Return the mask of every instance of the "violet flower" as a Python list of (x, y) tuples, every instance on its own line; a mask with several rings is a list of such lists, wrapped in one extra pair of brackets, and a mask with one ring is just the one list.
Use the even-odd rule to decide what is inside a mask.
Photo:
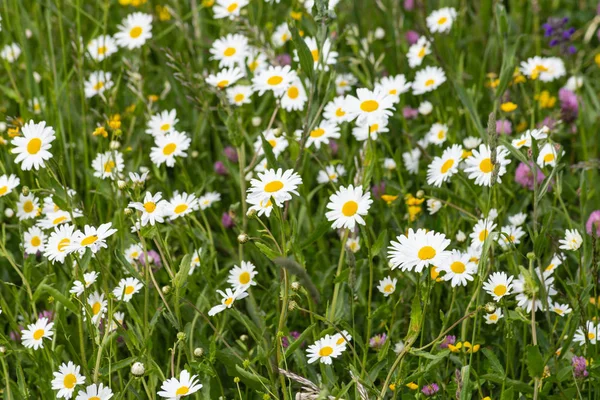
[[(523, 187), (530, 190), (534, 190), (534, 179), (533, 174), (530, 167), (522, 161), (516, 169), (515, 174), (515, 181)], [(537, 174), (537, 184), (539, 185), (546, 177), (542, 171), (536, 166)]]
[(586, 223), (586, 229), (587, 232), (590, 237), (595, 229), (595, 233), (596, 237), (600, 237), (600, 210), (594, 210), (590, 215)]
[(436, 394), (439, 390), (439, 386), (435, 383), (430, 383), (432, 384), (425, 385), (421, 390), (422, 393), (426, 396), (432, 396)]

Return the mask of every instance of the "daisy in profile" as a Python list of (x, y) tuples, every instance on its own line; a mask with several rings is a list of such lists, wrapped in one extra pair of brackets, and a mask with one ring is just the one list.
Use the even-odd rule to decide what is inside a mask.
[(375, 91), (380, 90), (385, 93), (392, 98), (394, 103), (398, 103), (400, 100), (400, 95), (409, 91), (411, 87), (411, 83), (406, 81), (406, 77), (402, 74), (398, 74), (400, 75), (383, 77), (375, 86)]
[(114, 36), (118, 45), (125, 48), (132, 49), (138, 48), (144, 45), (148, 39), (152, 38), (152, 15), (139, 12), (135, 12), (127, 16), (118, 27), (119, 31)]
[(166, 398), (170, 400), (177, 400), (182, 397), (190, 395), (199, 390), (204, 386), (197, 381), (197, 375), (192, 375), (185, 369), (181, 371), (179, 379), (173, 377), (168, 379), (161, 384), (161, 389), (157, 394), (163, 398)]
[(227, 18), (232, 20), (240, 15), (240, 10), (248, 4), (249, 0), (217, 0), (215, 5), (213, 7), (214, 19), (220, 19)]
[(149, 223), (154, 226), (156, 222), (163, 223), (166, 211), (167, 201), (162, 199), (162, 193), (158, 192), (153, 195), (149, 192), (146, 192), (145, 196), (142, 202), (130, 202), (127, 207), (133, 208), (142, 212), (141, 221), (142, 226), (145, 226)]
[(486, 324), (497, 324), (499, 320), (503, 318), (504, 316), (501, 309), (499, 308), (498, 308), (492, 313), (484, 315), (484, 317)]
[(132, 172), (129, 173), (129, 180), (130, 178), (132, 184), (135, 185), (143, 186), (148, 179), (149, 172), (150, 171), (146, 170), (140, 174)]
[(22, 221), (28, 219), (36, 218), (40, 212), (40, 204), (38, 199), (31, 192), (26, 196), (21, 193), (19, 196), (19, 200), (17, 203), (17, 216), (21, 222)]
[(177, 112), (175, 109), (169, 110), (171, 111), (166, 110), (154, 115), (153, 114), (147, 124), (146, 133), (151, 135), (155, 137), (159, 137), (164, 135), (174, 130), (175, 126), (178, 122), (177, 116)]
[(182, 193), (175, 193), (172, 199), (168, 203), (164, 204), (165, 208), (165, 214), (168, 215), (171, 220), (184, 216), (198, 209), (199, 205), (198, 200), (194, 194), (188, 194), (184, 192)]
[(108, 302), (104, 297), (104, 293), (100, 294), (96, 291), (89, 296), (86, 302), (89, 307), (91, 311), (91, 320), (93, 324), (97, 325), (100, 321), (103, 315), (106, 311)]
[(72, 214), (74, 218), (82, 217), (82, 213), (76, 210), (72, 210), (70, 214), (68, 211), (59, 210), (55, 212), (50, 212), (46, 214), (44, 218), (38, 222), (38, 226), (39, 226), (43, 229), (52, 229), (57, 227), (62, 224), (68, 223), (72, 221), (71, 214)]
[(573, 338), (573, 340), (579, 344), (580, 346), (584, 346), (588, 341), (592, 345), (596, 344), (598, 337), (600, 333), (599, 325), (592, 321), (587, 321), (584, 327), (578, 328)]
[(575, 251), (579, 249), (583, 243), (583, 239), (581, 235), (578, 230), (574, 229), (567, 229), (565, 232), (565, 238), (560, 240), (559, 241), (560, 246), (559, 248), (563, 250), (568, 250)]
[(10, 175), (4, 175), (0, 176), (0, 197), (6, 196), (12, 192), (20, 183), (20, 179), (16, 175), (12, 174)]
[(44, 256), (53, 263), (56, 261), (60, 263), (64, 263), (65, 257), (69, 254), (68, 247), (74, 239), (74, 233), (75, 227), (69, 224), (65, 224), (56, 227), (54, 231), (50, 235), (46, 244)]
[(219, 89), (223, 89), (228, 87), (234, 84), (245, 76), (240, 68), (236, 66), (232, 66), (228, 68), (224, 68), (215, 74), (210, 74), (206, 79), (206, 83), (210, 85)]
[(262, 137), (264, 138), (266, 142), (270, 144), (272, 150), (275, 157), (279, 157), (282, 152), (286, 150), (289, 144), (288, 140), (285, 138), (285, 134), (278, 129), (269, 129), (261, 133), (263, 137), (259, 134), (254, 144), (255, 151), (259, 156), (264, 154), (263, 145)]
[(513, 287), (512, 282), (515, 277), (507, 275), (505, 272), (494, 272), (489, 276), (487, 281), (484, 283), (483, 288), (487, 293), (491, 295), (496, 302), (498, 302), (505, 296), (510, 295)]
[(28, 254), (34, 255), (38, 253), (42, 254), (44, 250), (45, 246), (45, 235), (41, 229), (33, 225), (24, 235), (24, 243), (25, 252)]
[(427, 142), (435, 144), (439, 146), (445, 142), (447, 138), (448, 126), (444, 124), (438, 123), (434, 123), (431, 127), (427, 135)]
[(352, 135), (356, 138), (357, 141), (365, 141), (371, 138), (371, 140), (377, 140), (380, 133), (384, 133), (389, 132), (388, 125), (388, 118), (382, 118), (372, 122), (368, 125), (364, 125), (356, 124), (352, 131)]
[(252, 213), (256, 212), (259, 217), (264, 215), (268, 218), (270, 215), (273, 208), (273, 204), (272, 204), (271, 200), (266, 200), (266, 201), (258, 199), (247, 199), (248, 204), (252, 206), (250, 208), (249, 206), (248, 215)]
[(281, 107), (287, 111), (299, 111), (303, 110), (308, 98), (304, 87), (300, 79), (296, 77), (291, 83), (280, 99)]
[(414, 175), (418, 174), (419, 168), (419, 163), (421, 155), (421, 150), (417, 147), (416, 147), (410, 151), (402, 153), (402, 156), (404, 164), (409, 173)]
[(275, 47), (281, 47), (290, 40), (291, 40), (292, 36), (287, 23), (284, 22), (276, 27), (271, 37), (271, 40)]
[(516, 245), (520, 243), (520, 239), (525, 235), (525, 231), (519, 226), (508, 225), (502, 227), (500, 232), (497, 236), (497, 241), (505, 251), (512, 245)]
[(79, 251), (80, 253), (84, 253), (86, 248), (90, 248), (93, 254), (97, 253), (102, 248), (107, 248), (106, 239), (118, 231), (112, 228), (112, 223), (110, 222), (101, 225), (97, 228), (86, 224), (83, 231), (77, 231), (74, 233), (72, 243), (66, 247), (68, 252)]
[(93, 384), (88, 386), (85, 390), (79, 391), (77, 395), (76, 400), (108, 400), (113, 397), (113, 393), (110, 387), (106, 387), (101, 383), (97, 384)]
[(321, 184), (331, 182), (338, 183), (338, 178), (345, 175), (346, 171), (342, 164), (338, 164), (336, 165), (329, 165), (325, 167), (325, 170), (320, 170), (317, 177), (317, 182)]
[(269, 169), (263, 173), (258, 173), (258, 179), (251, 179), (251, 186), (248, 190), (248, 201), (254, 204), (261, 202), (266, 205), (273, 197), (277, 206), (281, 206), (286, 201), (290, 200), (293, 194), (298, 195), (297, 188), (302, 182), (302, 178), (295, 172), (291, 169), (284, 171), (281, 169), (276, 170)]
[(556, 161), (559, 155), (562, 155), (562, 151), (559, 152), (554, 145), (550, 143), (547, 143), (542, 146), (540, 150), (536, 161), (538, 165), (542, 168), (546, 166), (555, 167), (556, 165)]
[(35, 114), (38, 115), (42, 113), (42, 110), (45, 106), (45, 99), (43, 98), (34, 97), (28, 101), (28, 106), (31, 111)]
[(231, 308), (236, 300), (242, 299), (248, 296), (248, 293), (243, 289), (238, 288), (233, 290), (231, 288), (227, 288), (224, 292), (220, 290), (217, 290), (217, 293), (222, 296), (221, 304), (218, 305), (211, 308), (208, 313), (209, 316), (213, 316), (222, 311), (226, 309)]
[(517, 149), (521, 149), (522, 147), (529, 148), (531, 147), (532, 141), (530, 130), (528, 130), (522, 134), (519, 138), (513, 139), (511, 143), (513, 147)]
[(423, 60), (425, 56), (431, 53), (431, 44), (425, 36), (421, 36), (415, 44), (411, 45), (407, 54), (408, 62), (410, 67), (414, 68), (421, 65)]
[(328, 210), (325, 215), (328, 220), (333, 222), (331, 226), (335, 229), (341, 228), (354, 229), (357, 223), (361, 225), (365, 225), (365, 221), (362, 217), (367, 215), (369, 209), (373, 201), (371, 197), (370, 191), (364, 192), (362, 186), (355, 186), (351, 185), (347, 187), (340, 187), (338, 191), (330, 196), (327, 206)]
[(445, 33), (449, 32), (455, 19), (456, 19), (457, 13), (455, 9), (450, 7), (446, 7), (434, 11), (426, 18), (426, 22), (429, 29), (432, 33)]
[(356, 253), (361, 249), (360, 242), (360, 238), (358, 237), (354, 237), (356, 238), (349, 237), (346, 243), (346, 248), (352, 252), (352, 253)]
[(572, 312), (572, 308), (567, 304), (553, 303), (551, 304), (550, 305), (550, 310), (563, 317)]
[(378, 290), (386, 297), (387, 297), (395, 291), (397, 282), (397, 278), (393, 278), (393, 279), (389, 276), (379, 281)]
[(26, 348), (33, 348), (35, 351), (39, 348), (43, 348), (43, 338), (51, 339), (54, 334), (52, 330), (54, 323), (48, 321), (46, 317), (38, 319), (35, 323), (27, 325), (27, 329), (24, 329), (21, 333), (21, 340), (23, 344)]
[(477, 186), (492, 186), (492, 177), (494, 174), (495, 165), (499, 165), (496, 182), (501, 184), (501, 178), (507, 171), (506, 166), (512, 162), (508, 157), (509, 151), (503, 146), (498, 146), (496, 150), (496, 163), (493, 165), (491, 158), (492, 157), (490, 147), (484, 144), (481, 144), (478, 149), (474, 149), (472, 155), (468, 157), (465, 161), (466, 164), (465, 171), (468, 175), (469, 179), (474, 179)]
[(438, 270), (441, 272), (445, 272), (445, 275), (441, 278), (445, 281), (451, 281), (451, 287), (462, 286), (466, 286), (469, 281), (473, 281), (473, 276), (477, 271), (477, 264), (470, 261), (470, 257), (468, 253), (463, 253), (457, 250), (452, 250), (447, 258), (443, 262), (438, 265)]
[(403, 271), (411, 271), (422, 272), (425, 267), (432, 265), (437, 266), (441, 265), (450, 254), (446, 249), (450, 244), (450, 240), (443, 234), (419, 228), (416, 232), (410, 227), (407, 235), (403, 235), (397, 236), (396, 241), (391, 241), (388, 256), (392, 269), (399, 268)]
[(332, 336), (331, 336), (335, 342), (335, 344), (342, 352), (346, 350), (347, 344), (352, 340), (352, 336), (346, 330), (342, 330), (341, 332), (336, 333)]
[(84, 281), (75, 280), (73, 283), (73, 286), (69, 292), (79, 297), (80, 295), (84, 293), (85, 289), (87, 289), (93, 285), (96, 281), (99, 275), (99, 272), (92, 271), (83, 275)]
[(394, 98), (380, 89), (372, 91), (365, 88), (360, 88), (356, 90), (356, 97), (348, 94), (346, 101), (350, 120), (356, 119), (358, 125), (368, 125), (374, 122), (379, 121), (383, 118), (388, 118), (393, 114), (394, 104)]
[(521, 212), (508, 217), (509, 223), (514, 226), (520, 226), (524, 224), (526, 220), (527, 216), (527, 214)]
[(133, 265), (134, 264), (138, 261), (143, 252), (143, 247), (139, 244), (132, 244), (125, 250), (124, 255), (124, 256), (129, 263)]
[(520, 72), (533, 80), (539, 79), (540, 81), (547, 82), (552, 81), (565, 75), (566, 73), (565, 67), (563, 62), (560, 58), (554, 57), (547, 58), (536, 56), (534, 56), (525, 61), (521, 62), (520, 67)]
[(196, 249), (192, 254), (191, 258), (190, 265), (189, 275), (192, 275), (196, 268), (201, 266), (201, 255), (202, 249)]
[[(321, 48), (319, 48), (316, 39), (307, 36), (304, 40), (310, 51), (314, 62), (314, 70), (329, 70), (329, 65), (335, 65), (337, 61), (338, 53), (332, 50), (331, 42), (328, 37), (325, 40)], [(297, 50), (295, 55), (294, 60), (299, 61), (297, 54)]]
[(427, 209), (430, 215), (434, 215), (436, 213), (441, 209), (443, 204), (442, 203), (439, 199), (431, 198), (429, 199), (428, 199), (426, 203), (427, 205)]
[(212, 54), (211, 59), (219, 61), (219, 68), (228, 67), (240, 66), (244, 65), (244, 60), (248, 51), (248, 40), (244, 35), (238, 34), (229, 34), (214, 41), (210, 49), (210, 53)]
[(91, 40), (86, 47), (87, 53), (92, 59), (99, 62), (104, 60), (104, 59), (117, 52), (118, 48), (116, 43), (114, 39), (109, 35), (101, 35)]
[(256, 269), (255, 265), (250, 262), (242, 261), (240, 266), (235, 265), (229, 272), (228, 283), (231, 284), (233, 289), (235, 290), (239, 289), (246, 290), (251, 286), (255, 286), (257, 284), (254, 278), (258, 273), (255, 269)]
[(324, 119), (334, 123), (341, 124), (344, 122), (348, 122), (351, 120), (348, 105), (346, 98), (342, 96), (336, 97), (327, 104), (324, 109), (323, 116)]
[(336, 93), (338, 96), (342, 96), (351, 90), (353, 86), (358, 82), (355, 76), (349, 73), (337, 74), (335, 82), (336, 88)]
[(75, 386), (85, 384), (86, 377), (80, 374), (80, 366), (76, 365), (70, 360), (67, 364), (63, 363), (59, 367), (59, 372), (53, 372), (54, 378), (51, 383), (53, 390), (58, 390), (56, 397), (61, 398), (70, 399), (74, 392)]
[(259, 49), (249, 46), (248, 53), (246, 59), (246, 65), (248, 69), (251, 73), (255, 74), (265, 69), (268, 65), (268, 60), (266, 55)]
[(463, 152), (461, 146), (456, 144), (446, 149), (445, 149), (441, 157), (435, 157), (428, 168), (427, 175), (427, 183), (434, 186), (439, 187), (445, 182), (447, 182), (452, 176), (458, 172), (460, 163), (462, 159), (461, 157)]
[(200, 207), (201, 210), (204, 210), (210, 207), (215, 203), (220, 201), (221, 197), (220, 193), (216, 192), (207, 192), (198, 199), (198, 203)]
[(21, 163), (21, 170), (26, 171), (33, 169), (38, 170), (45, 167), (45, 161), (49, 160), (53, 156), (50, 152), (51, 144), (55, 139), (55, 132), (52, 127), (46, 126), (46, 122), (42, 121), (36, 124), (31, 119), (28, 123), (24, 124), (21, 131), (23, 136), (18, 136), (13, 139), (11, 143), (15, 146), (10, 152), (16, 154), (15, 163)]
[(324, 120), (310, 132), (306, 141), (306, 147), (310, 147), (312, 144), (317, 149), (319, 149), (323, 143), (326, 147), (331, 139), (337, 139), (341, 137), (340, 133), (339, 128), (336, 124), (331, 123), (326, 120)]
[(428, 66), (418, 71), (412, 84), (413, 95), (420, 95), (429, 92), (433, 91), (443, 84), (446, 80), (446, 76), (443, 70), (438, 67)]
[(176, 157), (181, 157), (186, 158), (187, 156), (186, 150), (190, 147), (191, 140), (184, 132), (173, 131), (162, 136), (155, 137), (155, 146), (151, 150), (150, 157), (153, 163), (157, 166), (159, 166), (165, 163), (167, 167), (172, 167), (175, 165)]
[(482, 247), (487, 239), (493, 232), (497, 225), (492, 220), (488, 219), (480, 219), (475, 225), (472, 232), (469, 236), (472, 240), (472, 244), (475, 246)]
[(113, 293), (116, 298), (125, 302), (129, 302), (133, 296), (133, 295), (137, 293), (143, 288), (143, 284), (135, 278), (129, 277), (127, 278), (121, 279), (117, 287), (114, 288)]
[(95, 71), (90, 74), (87, 81), (84, 84), (84, 90), (86, 98), (91, 98), (95, 96), (103, 93), (107, 90), (113, 87), (112, 76), (110, 72), (99, 71)]
[(122, 153), (115, 151), (106, 151), (108, 152), (98, 154), (91, 164), (94, 171), (94, 176), (103, 179), (109, 178), (113, 180), (117, 179), (124, 169), (124, 159)]
[[(516, 295), (517, 306), (523, 308), (529, 313), (533, 310), (534, 312), (538, 310), (544, 310), (544, 304), (541, 299), (541, 290), (538, 291), (535, 298), (535, 304), (532, 296), (533, 288), (528, 288), (524, 277), (521, 274), (513, 283), (514, 291)], [(553, 286), (554, 278), (549, 276), (540, 277), (536, 269), (536, 273), (540, 282), (545, 288), (547, 296), (547, 302), (551, 305), (551, 298), (549, 297), (556, 295), (557, 293)]]
[(252, 102), (251, 97), (253, 93), (252, 87), (248, 85), (237, 85), (232, 87), (227, 88), (226, 94), (230, 104), (237, 106), (240, 106), (244, 104), (249, 104)]
[(275, 96), (282, 96), (288, 88), (295, 80), (297, 76), (294, 70), (292, 72), (290, 65), (285, 66), (270, 66), (264, 70), (255, 74), (252, 80), (253, 88), (261, 97), (266, 91), (271, 90)]
[(5, 46), (0, 53), (0, 58), (5, 59), (8, 63), (12, 63), (18, 59), (21, 53), (21, 49), (19, 45), (15, 43), (13, 43)]
[(317, 361), (317, 360), (326, 365), (331, 365), (333, 358), (336, 358), (342, 354), (344, 348), (341, 347), (336, 344), (336, 338), (329, 335), (326, 336), (318, 340), (312, 345), (308, 346), (307, 351), (308, 363), (311, 364)]
[(544, 270), (544, 275), (547, 276), (552, 275), (555, 270), (561, 265), (562, 265), (564, 259), (564, 255), (562, 254), (554, 254), (552, 258), (549, 263)]

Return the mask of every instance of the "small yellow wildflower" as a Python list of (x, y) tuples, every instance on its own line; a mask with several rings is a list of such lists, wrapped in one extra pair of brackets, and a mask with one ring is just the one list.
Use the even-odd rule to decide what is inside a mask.
[(544, 90), (539, 94), (534, 97), (538, 102), (541, 108), (550, 108), (554, 107), (555, 104), (557, 99), (555, 96), (551, 96), (549, 92), (550, 91)]
[(134, 104), (136, 103), (132, 104), (126, 108), (126, 113), (132, 113), (134, 112), (136, 108), (136, 104)]
[(599, 53), (595, 56), (594, 60), (598, 67), (600, 67), (600, 53)]
[(121, 125), (121, 118), (120, 114), (116, 114), (112, 116), (111, 116), (108, 123), (111, 129), (116, 130), (116, 129), (120, 129)]
[(463, 346), (464, 345), (460, 342), (455, 343), (457, 344), (451, 345), (453, 344), (448, 344), (448, 349), (455, 353), (460, 351), (460, 350)]
[(505, 112), (511, 112), (517, 109), (518, 106), (514, 103), (510, 102), (505, 102), (500, 105), (501, 110)]
[(107, 138), (108, 134), (104, 126), (100, 126), (96, 128), (93, 133), (93, 136), (101, 136), (105, 138)]
[(412, 390), (416, 390), (418, 389), (418, 385), (413, 382), (409, 382), (411, 383), (406, 384), (407, 387)]
[(522, 132), (526, 129), (528, 125), (526, 121), (522, 120), (516, 127), (516, 132), (518, 133)]
[(167, 21), (171, 19), (171, 15), (168, 8), (164, 6), (158, 5), (156, 7), (156, 11), (158, 15), (160, 21)]
[(385, 195), (381, 195), (381, 199), (383, 200), (389, 205), (399, 197), (398, 195), (393, 195), (383, 194)]
[(160, 99), (159, 98), (157, 95), (153, 94), (148, 96), (148, 100), (151, 102), (156, 102)]
[(202, 0), (201, 6), (207, 8), (212, 7), (214, 5), (215, 1), (216, 0)]
[(389, 385), (389, 389), (392, 391), (395, 391), (396, 389), (396, 385), (393, 383)]
[(20, 135), (20, 131), (19, 127), (12, 127), (14, 128), (9, 128), (7, 133), (10, 138), (13, 138)]
[(292, 18), (297, 21), (301, 20), (302, 16), (302, 12), (300, 10), (299, 12), (291, 11), (290, 14), (291, 18)]

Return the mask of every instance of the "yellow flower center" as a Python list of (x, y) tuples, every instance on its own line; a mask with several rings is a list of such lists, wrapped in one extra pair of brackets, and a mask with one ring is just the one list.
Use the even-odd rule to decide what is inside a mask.
[(434, 79), (428, 79), (425, 83), (425, 87), (427, 87), (431, 86), (435, 83)]
[(87, 400), (102, 400), (97, 396), (92, 396), (94, 397), (91, 397)]
[(175, 152), (175, 151), (177, 147), (175, 143), (168, 143), (163, 149), (163, 154), (168, 156)]
[(222, 80), (217, 83), (217, 87), (222, 88), (226, 87), (229, 83), (229, 81), (227, 80)]
[(558, 308), (554, 308), (554, 310), (557, 314), (561, 315), (565, 312), (562, 309)]
[(489, 230), (485, 229), (481, 231), (479, 235), (479, 239), (481, 242), (485, 241), (488, 235), (488, 231)]
[(231, 297), (227, 298), (224, 302), (224, 304), (228, 306), (232, 304), (234, 301), (233, 297)]
[(156, 203), (152, 202), (153, 201), (149, 201), (145, 203), (144, 202), (143, 206), (146, 211), (146, 212), (151, 213), (156, 209)]
[(507, 288), (505, 285), (501, 284), (499, 284), (493, 289), (493, 293), (497, 296), (502, 296), (507, 293)]
[(350, 200), (345, 203), (342, 207), (342, 214), (347, 217), (351, 217), (351, 216), (355, 215), (358, 209), (358, 204), (356, 201)]
[(182, 386), (178, 388), (176, 392), (176, 395), (185, 395), (189, 392), (189, 388), (186, 386)]
[(316, 138), (323, 136), (325, 134), (325, 130), (321, 128), (316, 128), (318, 129), (312, 130), (310, 134), (311, 137)]
[(170, 129), (171, 125), (168, 123), (164, 123), (166, 124), (161, 125), (160, 130), (164, 132), (168, 131)]
[(52, 221), (53, 225), (57, 225), (67, 220), (67, 217), (63, 216), (57, 218)]
[(283, 77), (281, 76), (276, 75), (271, 77), (267, 80), (267, 83), (272, 86), (275, 86), (279, 84), (283, 81)]
[(490, 320), (492, 321), (496, 321), (498, 318), (499, 317), (495, 314), (491, 314), (489, 317)]
[(100, 91), (104, 86), (104, 82), (100, 81), (98, 81), (93, 87), (94, 90), (96, 91)]
[(40, 246), (41, 242), (39, 236), (34, 236), (31, 240), (31, 245), (35, 247), (36, 247)]
[(65, 375), (63, 380), (63, 384), (65, 388), (70, 389), (72, 389), (75, 385), (77, 381), (77, 379), (75, 375), (71, 373)]
[(436, 252), (434, 248), (430, 246), (424, 246), (419, 250), (418, 255), (419, 259), (424, 260), (428, 260), (432, 259), (436, 256)]
[(2, 186), (4, 187), (0, 187), (0, 196), (1, 196), (7, 193), (8, 189), (8, 187), (6, 186)]
[(550, 162), (554, 161), (555, 157), (553, 153), (549, 153), (545, 155), (544, 158), (543, 158), (546, 163), (550, 163)]
[(592, 340), (596, 338), (595, 337), (594, 333), (591, 332), (587, 334), (588, 339)]
[(188, 205), (186, 204), (181, 204), (177, 206), (176, 206), (174, 210), (174, 211), (176, 214), (180, 214), (184, 212), (188, 209)]
[(233, 56), (236, 52), (236, 49), (232, 47), (228, 47), (224, 52), (224, 56), (229, 57)]
[(272, 140), (268, 140), (268, 142), (271, 146), (272, 147), (274, 148), (277, 144), (277, 141), (274, 139), (270, 139)]
[(484, 173), (488, 173), (492, 172), (493, 168), (493, 165), (490, 158), (486, 158), (480, 162), (480, 170)]
[(395, 89), (391, 89), (389, 92), (390, 95), (395, 95), (397, 94), (397, 90)]
[(554, 266), (554, 264), (551, 264), (547, 266), (545, 270), (545, 271), (549, 271), (553, 270)]
[(97, 302), (93, 304), (92, 309), (93, 315), (97, 315), (100, 311), (102, 306), (100, 302)]
[(66, 245), (67, 247), (70, 243), (70, 239), (66, 238), (63, 238), (58, 244), (57, 248), (59, 252), (64, 252)]
[(85, 238), (81, 241), (81, 245), (84, 246), (90, 245), (94, 243), (98, 240), (98, 237), (96, 235), (92, 235)]
[(319, 50), (317, 49), (311, 51), (311, 54), (314, 62), (318, 62), (319, 58)]
[(426, 52), (426, 48), (424, 47), (422, 47), (418, 54), (419, 59), (424, 57)]
[(297, 87), (295, 86), (293, 86), (289, 88), (287, 93), (288, 97), (292, 99), (296, 99), (299, 95), (299, 91)]
[(136, 39), (134, 38), (138, 38), (142, 33), (142, 28), (138, 26), (136, 26), (130, 30), (130, 37)]
[(443, 139), (445, 138), (445, 132), (444, 130), (440, 130), (437, 135), (438, 139), (442, 140)]
[(464, 273), (466, 269), (464, 263), (463, 263), (459, 261), (456, 261), (451, 264), (450, 269), (456, 274), (460, 274)]
[(240, 284), (246, 285), (247, 284), (250, 282), (250, 274), (247, 272), (245, 271), (240, 274), (239, 279)]
[(394, 289), (394, 285), (392, 284), (388, 284), (383, 288), (385, 289), (383, 289), (385, 293), (391, 293)]
[(97, 51), (98, 55), (104, 55), (106, 53), (107, 49), (107, 47), (105, 46), (101, 46), (99, 47), (98, 47)]
[(374, 133), (374, 132), (378, 131), (379, 127), (379, 124), (376, 123), (370, 126), (370, 133)]
[(37, 138), (32, 138), (29, 142), (27, 146), (27, 150), (29, 154), (34, 155), (38, 153), (40, 151), (42, 143), (41, 139)]
[(227, 11), (230, 13), (232, 13), (238, 8), (238, 4), (237, 3), (233, 3), (231, 4), (227, 7)]
[(112, 169), (116, 166), (114, 161), (111, 160), (111, 161), (106, 162), (104, 166), (104, 172), (109, 173), (111, 173)]
[(333, 352), (333, 348), (329, 346), (325, 346), (319, 350), (319, 356), (324, 357), (330, 356)]
[(33, 337), (35, 340), (39, 340), (40, 339), (44, 336), (45, 332), (45, 330), (43, 329), (38, 329), (33, 333)]
[(259, 65), (258, 61), (252, 61), (252, 62), (248, 64), (248, 68), (249, 68), (251, 72), (254, 72), (257, 68)]
[(335, 113), (337, 117), (343, 117), (346, 113), (341, 107), (337, 109)]
[(125, 291), (124, 289), (125, 294), (127, 294), (128, 295), (133, 293), (135, 289), (134, 286), (126, 286)]
[(377, 101), (373, 100), (366, 100), (361, 103), (360, 107), (362, 111), (367, 112), (371, 112), (376, 111), (379, 107), (379, 105)]
[(448, 18), (446, 17), (442, 17), (437, 21), (438, 25), (441, 25), (447, 22)]
[(441, 173), (447, 173), (454, 164), (454, 159), (449, 159), (443, 163), (441, 170)]
[(28, 200), (24, 203), (23, 208), (23, 209), (26, 213), (30, 213), (33, 211), (34, 207), (32, 201)]
[(280, 181), (276, 180), (271, 182), (270, 182), (265, 185), (264, 190), (265, 192), (272, 193), (276, 192), (280, 190), (284, 187), (284, 184)]
[(244, 94), (240, 93), (239, 92), (236, 96), (235, 94), (234, 100), (237, 104), (238, 103), (243, 101), (245, 97)]

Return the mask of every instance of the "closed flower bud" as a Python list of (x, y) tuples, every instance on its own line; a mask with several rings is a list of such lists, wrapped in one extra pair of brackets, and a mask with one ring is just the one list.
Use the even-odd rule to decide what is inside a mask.
[(195, 150), (194, 149), (191, 153), (191, 157), (193, 158), (197, 158), (199, 156), (199, 152)]
[(119, 149), (121, 145), (120, 142), (116, 141), (111, 141), (109, 145), (109, 146), (111, 150), (115, 150)]
[(300, 289), (300, 283), (298, 282), (292, 282), (291, 286), (292, 290), (297, 291)]
[(4, 212), (5, 216), (8, 218), (12, 218), (14, 215), (14, 211), (10, 208), (6, 208)]
[(194, 356), (199, 357), (201, 357), (204, 353), (204, 349), (199, 347), (194, 349)]
[(488, 302), (484, 307), (486, 312), (489, 313), (494, 313), (496, 310), (496, 305), (494, 303), (490, 302)]
[(416, 197), (420, 199), (424, 197), (424, 192), (423, 190), (419, 190), (418, 192), (417, 190)]
[(179, 332), (177, 335), (178, 342), (179, 341), (185, 341), (187, 336), (186, 335), (184, 332)]
[(119, 189), (122, 189), (126, 188), (127, 184), (127, 182), (123, 180), (118, 180), (117, 185)]
[(245, 233), (240, 233), (237, 238), (238, 242), (238, 243), (243, 244), (249, 241), (249, 236)]
[(131, 369), (131, 373), (136, 376), (142, 376), (145, 372), (145, 368), (143, 363), (139, 362), (135, 362), (132, 366)]
[(248, 340), (248, 336), (244, 334), (240, 336), (240, 340), (243, 341), (243, 342)]
[(252, 120), (252, 124), (255, 128), (256, 127), (260, 125), (262, 121), (260, 117), (253, 117)]
[(123, 211), (126, 216), (128, 216), (132, 214), (133, 212), (133, 210), (129, 208), (125, 208), (124, 211)]
[(30, 190), (28, 186), (23, 186), (21, 191), (24, 196), (28, 196), (30, 192)]
[(162, 289), (163, 294), (165, 294), (165, 295), (169, 293), (171, 289), (171, 287), (169, 286), (163, 286)]

